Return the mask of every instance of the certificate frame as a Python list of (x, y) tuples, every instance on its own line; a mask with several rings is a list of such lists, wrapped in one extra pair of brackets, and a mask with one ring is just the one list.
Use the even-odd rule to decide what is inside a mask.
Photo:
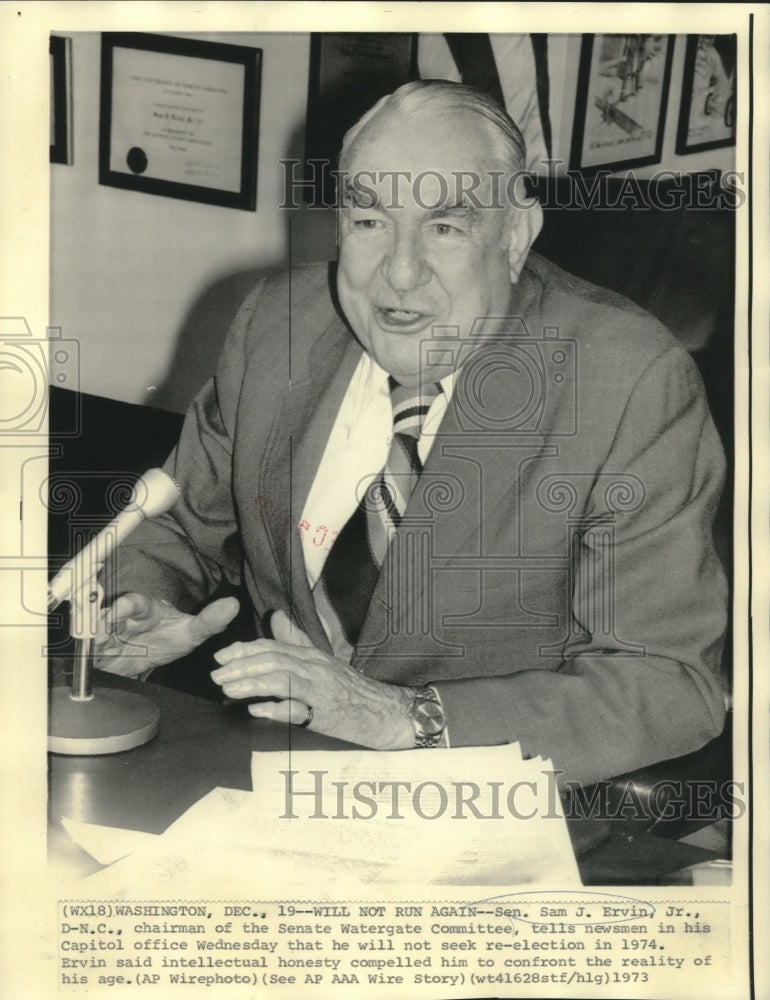
[[(249, 46), (141, 32), (103, 32), (101, 54), (99, 184), (236, 209), (256, 211), (259, 126), (262, 50)], [(221, 79), (223, 86), (212, 85)]]
[(49, 39), (50, 73), (50, 148), (49, 159), (51, 163), (68, 164), (73, 163), (72, 130), (71, 48), (71, 38), (52, 34)]
[[(692, 34), (687, 37), (676, 145), (676, 153), (680, 155), (736, 145), (736, 35), (715, 35)], [(706, 84), (702, 73), (695, 73), (701, 47), (709, 46), (707, 39), (711, 39), (712, 56), (720, 61), (723, 78), (723, 86), (719, 86), (713, 77)], [(705, 86), (697, 85), (700, 79)]]
[(335, 165), (345, 132), (379, 99), (406, 83), (419, 78), (417, 59), (417, 32), (311, 32), (305, 156), (308, 182), (304, 199), (314, 205), (329, 206), (335, 204), (336, 194), (335, 182), (330, 172)]
[[(590, 174), (603, 170), (615, 171), (660, 163), (669, 94), (675, 36), (671, 34), (647, 35), (583, 34), (576, 91), (574, 125), (570, 157), (570, 169)], [(634, 38), (644, 48), (635, 72), (632, 66)], [(612, 137), (613, 125), (618, 134)]]

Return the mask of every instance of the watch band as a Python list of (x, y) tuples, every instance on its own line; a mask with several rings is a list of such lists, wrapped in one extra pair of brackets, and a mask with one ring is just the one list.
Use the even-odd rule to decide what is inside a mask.
[(427, 686), (413, 690), (413, 699), (410, 709), (410, 718), (413, 724), (415, 739), (414, 748), (434, 748), (441, 745), (447, 722), (443, 707), (437, 693), (434, 688)]

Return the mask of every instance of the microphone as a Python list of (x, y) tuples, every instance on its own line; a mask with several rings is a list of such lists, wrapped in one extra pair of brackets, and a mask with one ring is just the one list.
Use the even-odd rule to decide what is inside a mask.
[(68, 600), (89, 580), (115, 549), (146, 518), (154, 517), (169, 510), (180, 497), (180, 490), (174, 480), (160, 468), (154, 468), (147, 471), (135, 484), (129, 504), (111, 521), (75, 556), (65, 564), (48, 584), (47, 612), (52, 612), (64, 601)]

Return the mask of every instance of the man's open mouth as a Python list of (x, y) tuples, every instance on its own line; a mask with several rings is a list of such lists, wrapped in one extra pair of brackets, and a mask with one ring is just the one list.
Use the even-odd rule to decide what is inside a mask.
[(430, 314), (420, 311), (401, 308), (393, 308), (378, 306), (375, 309), (378, 320), (381, 324), (392, 327), (400, 327), (409, 328), (415, 326), (423, 326), (430, 318)]

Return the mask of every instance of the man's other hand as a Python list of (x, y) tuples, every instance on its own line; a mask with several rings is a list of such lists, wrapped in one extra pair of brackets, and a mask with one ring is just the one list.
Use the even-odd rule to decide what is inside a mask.
[(361, 745), (379, 749), (403, 749), (413, 746), (414, 734), (409, 715), (412, 695), (409, 689), (371, 679), (313, 646), (305, 633), (291, 623), (283, 611), (278, 611), (270, 618), (274, 640), (261, 639), (248, 642), (237, 642), (215, 653), (214, 657), (221, 666), (212, 672), (212, 678), (229, 698), (254, 698), (279, 699), (249, 704), (248, 709), (252, 716), (300, 725), (307, 718), (308, 708), (312, 706), (312, 718), (308, 725), (309, 729)]
[(96, 667), (106, 671), (132, 677), (141, 675), (152, 668), (172, 662), (189, 653), (210, 637), (223, 631), (239, 612), (239, 601), (234, 597), (221, 598), (209, 604), (196, 615), (185, 614), (166, 601), (136, 593), (130, 593), (120, 597), (104, 614), (105, 632), (95, 640)]

